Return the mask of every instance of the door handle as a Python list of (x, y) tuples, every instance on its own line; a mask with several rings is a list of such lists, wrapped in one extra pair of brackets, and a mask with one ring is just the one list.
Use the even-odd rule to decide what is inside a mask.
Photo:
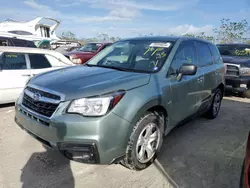
[(203, 82), (204, 78), (203, 76), (200, 77), (196, 80), (199, 82)]
[(219, 70), (216, 70), (215, 73), (215, 75), (219, 75)]
[(29, 74), (22, 74), (22, 76), (32, 76)]

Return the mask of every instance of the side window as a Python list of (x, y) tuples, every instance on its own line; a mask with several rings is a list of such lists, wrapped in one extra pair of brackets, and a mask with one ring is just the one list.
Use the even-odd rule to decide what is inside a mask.
[(0, 46), (9, 46), (9, 44), (7, 40), (1, 39), (0, 40)]
[(197, 65), (197, 54), (196, 54), (194, 45), (192, 41), (185, 41), (180, 44), (176, 52), (170, 67), (168, 75), (173, 75), (178, 74), (178, 72), (180, 68), (183, 64), (192, 64)]
[(50, 63), (46, 57), (44, 56), (46, 55), (40, 54), (29, 54), (31, 69), (39, 69), (48, 68), (52, 67)]
[(22, 70), (27, 69), (27, 65), (26, 63), (25, 56), (24, 54), (12, 53), (4, 53), (1, 57), (0, 62), (1, 66), (0, 66), (2, 70)]
[(104, 45), (102, 50), (110, 46), (112, 44), (106, 44)]
[(213, 63), (212, 55), (211, 54), (208, 44), (201, 42), (196, 42), (196, 44), (199, 60), (199, 65), (200, 67), (209, 65)]
[(214, 59), (214, 63), (219, 64), (219, 63), (223, 63), (223, 61), (222, 61), (220, 53), (218, 49), (215, 45), (210, 44), (209, 47), (210, 45), (210, 49), (212, 53)]

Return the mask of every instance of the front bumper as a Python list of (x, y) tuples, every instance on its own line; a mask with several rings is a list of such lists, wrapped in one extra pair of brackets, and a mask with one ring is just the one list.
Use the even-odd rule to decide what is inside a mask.
[(245, 77), (241, 76), (243, 77), (226, 77), (226, 90), (229, 90), (235, 92), (245, 92), (245, 91), (250, 89), (250, 76), (243, 76)]
[(45, 119), (23, 107), (20, 102), (16, 102), (16, 109), (15, 120), (18, 125), (36, 139), (46, 146), (53, 148), (61, 152), (67, 158), (85, 163), (106, 164), (110, 164), (115, 162), (124, 156), (129, 137), (130, 123), (112, 112), (103, 117), (85, 117), (74, 114), (66, 114), (63, 110), (67, 104), (60, 105), (59, 108), (53, 116), (49, 119)]

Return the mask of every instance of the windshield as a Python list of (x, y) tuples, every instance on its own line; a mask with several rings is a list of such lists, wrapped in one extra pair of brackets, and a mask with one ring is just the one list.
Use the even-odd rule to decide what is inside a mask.
[(88, 44), (87, 44), (81, 47), (78, 51), (87, 52), (96, 52), (102, 45), (103, 44), (95, 43), (90, 43)]
[(88, 62), (87, 65), (92, 66), (108, 67), (138, 72), (158, 72), (165, 62), (172, 48), (173, 44), (172, 42), (148, 41), (120, 41), (108, 47), (102, 51)]
[(221, 55), (234, 56), (239, 56), (250, 57), (250, 45), (217, 45), (217, 46), (219, 50)]

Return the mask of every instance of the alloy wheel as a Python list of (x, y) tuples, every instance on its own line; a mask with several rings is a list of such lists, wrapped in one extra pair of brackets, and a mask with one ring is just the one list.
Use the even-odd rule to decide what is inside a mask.
[(150, 123), (144, 127), (139, 136), (136, 145), (136, 154), (137, 160), (141, 163), (146, 163), (150, 161), (154, 156), (159, 146), (160, 140), (160, 131), (158, 127), (155, 123)]

